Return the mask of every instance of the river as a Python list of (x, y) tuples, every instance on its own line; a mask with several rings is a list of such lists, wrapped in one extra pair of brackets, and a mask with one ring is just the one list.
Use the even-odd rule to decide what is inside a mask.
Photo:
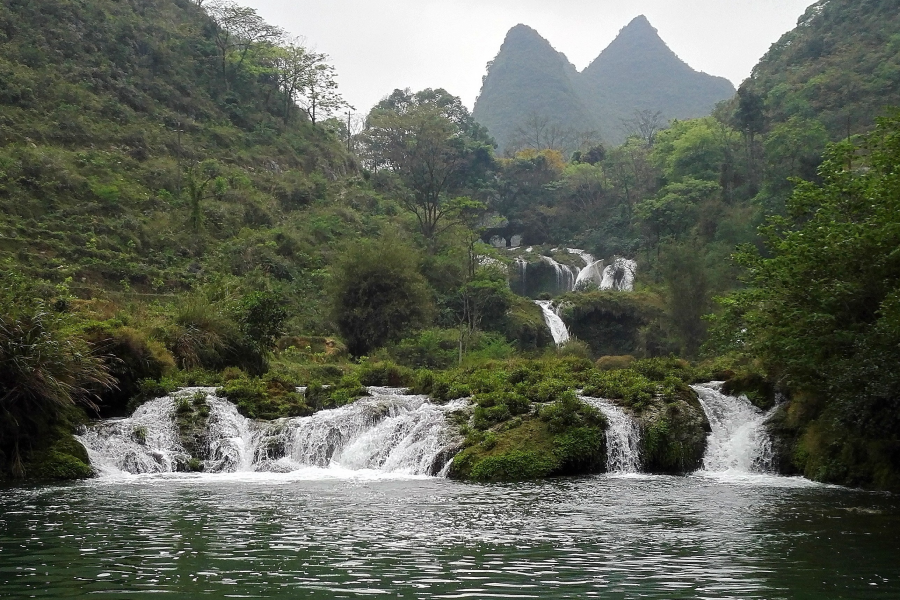
[(900, 503), (896, 496), (818, 485), (804, 480), (745, 474), (697, 474), (688, 476), (606, 475), (517, 484), (471, 485), (433, 477), (403, 477), (375, 472), (309, 468), (289, 473), (153, 474), (97, 479), (74, 484), (0, 489), (0, 598), (70, 598), (104, 593), (113, 597), (229, 597), (326, 599), (375, 597), (406, 598), (742, 598), (777, 599), (900, 598)]

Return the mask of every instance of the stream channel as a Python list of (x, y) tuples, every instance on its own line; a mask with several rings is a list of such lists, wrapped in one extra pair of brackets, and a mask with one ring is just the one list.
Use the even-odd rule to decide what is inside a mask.
[[(83, 438), (103, 476), (79, 483), (0, 488), (0, 598), (80, 598), (95, 594), (118, 598), (302, 598), (315, 599), (385, 597), (395, 598), (816, 599), (900, 599), (900, 499), (895, 495), (852, 490), (766, 474), (760, 414), (710, 384), (696, 387), (713, 424), (705, 470), (679, 477), (635, 473), (640, 460), (631, 450), (635, 434), (623, 413), (599, 399), (590, 400), (609, 415), (610, 474), (513, 484), (474, 485), (416, 473), (433, 472), (446, 435), (440, 425), (441, 409), (385, 389), (363, 403), (311, 419), (283, 422), (275, 432), (241, 420), (223, 401), (209, 396), (220, 437), (209, 466), (220, 472), (184, 473), (166, 471), (178, 448), (165, 449), (171, 400), (150, 404), (132, 419), (100, 423)], [(148, 441), (138, 449), (121, 434), (142, 422)], [(265, 454), (275, 436), (278, 456)]]

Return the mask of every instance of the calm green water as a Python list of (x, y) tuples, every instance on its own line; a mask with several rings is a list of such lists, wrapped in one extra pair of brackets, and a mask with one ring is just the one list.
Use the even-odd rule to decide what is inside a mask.
[(801, 481), (760, 477), (734, 481), (701, 477), (579, 478), (532, 484), (477, 486), (436, 479), (322, 478), (205, 475), (201, 476), (159, 476), (61, 486), (0, 490), (0, 598), (77, 597), (105, 593), (113, 597), (167, 597), (352, 598), (379, 596), (394, 598), (810, 598), (900, 598), (900, 501), (894, 496), (809, 485)]

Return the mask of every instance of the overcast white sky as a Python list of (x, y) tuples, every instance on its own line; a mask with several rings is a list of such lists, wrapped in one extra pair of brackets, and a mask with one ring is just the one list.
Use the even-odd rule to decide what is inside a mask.
[(366, 0), (236, 0), (253, 8), (266, 20), (306, 39), (307, 45), (328, 54), (338, 73), (341, 93), (358, 111), (365, 112), (395, 88), (443, 87), (460, 98), (471, 109), (478, 94), (486, 63), (496, 55), (509, 29), (520, 22), (533, 27), (581, 71), (616, 37), (618, 31), (639, 14), (645, 14), (672, 50), (695, 69), (730, 79), (737, 87), (771, 45), (792, 28), (813, 0)]

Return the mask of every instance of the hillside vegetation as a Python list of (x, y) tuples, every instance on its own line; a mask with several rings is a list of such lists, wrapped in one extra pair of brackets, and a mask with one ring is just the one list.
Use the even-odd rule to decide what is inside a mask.
[(822, 0), (811, 5), (800, 19), (796, 28), (786, 34), (770, 48), (741, 87), (741, 128), (766, 129), (804, 119), (815, 119), (825, 127), (833, 141), (873, 128), (875, 117), (883, 115), (887, 108), (900, 105), (900, 18), (896, 3), (886, 0)]

